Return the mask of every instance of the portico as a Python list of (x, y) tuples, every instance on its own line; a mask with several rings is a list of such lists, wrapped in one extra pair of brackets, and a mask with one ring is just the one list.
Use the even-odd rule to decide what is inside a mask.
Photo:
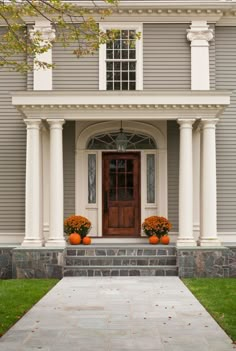
[[(217, 235), (216, 224), (216, 171), (215, 148), (215, 129), (217, 121), (225, 107), (229, 104), (230, 97), (228, 92), (193, 91), (189, 92), (171, 92), (136, 92), (121, 94), (109, 94), (105, 92), (80, 93), (74, 92), (23, 92), (13, 94), (13, 103), (24, 116), (27, 127), (27, 164), (26, 187), (26, 233), (22, 246), (38, 246), (42, 245), (64, 247), (65, 243), (63, 232), (63, 156), (62, 146), (63, 126), (67, 121), (74, 120), (78, 123), (85, 121), (90, 121), (96, 130), (96, 123), (115, 123), (114, 130), (118, 120), (122, 120), (132, 129), (132, 124), (139, 123), (143, 126), (160, 121), (176, 120), (180, 127), (179, 204), (179, 230), (177, 236), (177, 246), (182, 247), (196, 246), (196, 239), (193, 234), (193, 203), (197, 201), (196, 196), (200, 198), (200, 221), (199, 244), (203, 246), (216, 246), (220, 245)], [(201, 137), (200, 149), (200, 165), (193, 159), (193, 140), (192, 135), (200, 128)], [(194, 169), (199, 171), (199, 177), (200, 188), (198, 193), (193, 192), (194, 180), (197, 176), (193, 177), (193, 163)], [(158, 204), (158, 214), (168, 216), (167, 188), (161, 198), (166, 200), (166, 210)], [(45, 146), (45, 136), (42, 140), (42, 127), (49, 131), (49, 151)], [(49, 235), (46, 239), (43, 234), (43, 228), (48, 220)], [(45, 205), (49, 210), (49, 217), (47, 221), (43, 215)], [(49, 170), (44, 170), (47, 161), (50, 165)], [(102, 216), (102, 209), (98, 208), (98, 216)], [(45, 191), (45, 185), (49, 190), (47, 195)], [(80, 172), (88, 172), (82, 167)], [(50, 180), (48, 185), (47, 174)], [(163, 174), (167, 174), (166, 168)]]

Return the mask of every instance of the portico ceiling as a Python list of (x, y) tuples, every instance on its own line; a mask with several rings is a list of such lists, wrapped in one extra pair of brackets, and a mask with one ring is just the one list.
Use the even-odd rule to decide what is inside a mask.
[(176, 119), (183, 118), (206, 119), (219, 118), (224, 110), (230, 103), (231, 91), (144, 91), (126, 92), (88, 91), (84, 92), (72, 91), (26, 91), (12, 93), (12, 103), (20, 112), (24, 118), (39, 118), (43, 119), (54, 118), (62, 118), (68, 120), (105, 120), (120, 119), (138, 120), (142, 119), (157, 120)]

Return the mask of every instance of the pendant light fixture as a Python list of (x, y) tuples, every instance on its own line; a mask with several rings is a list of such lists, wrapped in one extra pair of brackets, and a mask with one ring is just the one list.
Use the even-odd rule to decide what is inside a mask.
[(123, 133), (122, 123), (122, 119), (121, 122), (121, 126), (120, 131), (117, 136), (115, 141), (117, 150), (119, 152), (125, 152), (127, 147), (128, 141), (128, 140), (124, 132)]

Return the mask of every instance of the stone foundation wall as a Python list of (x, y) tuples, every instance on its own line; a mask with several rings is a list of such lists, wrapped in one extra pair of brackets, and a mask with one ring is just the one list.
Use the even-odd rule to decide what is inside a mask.
[(236, 278), (236, 247), (229, 248), (230, 251), (229, 252), (229, 273), (230, 277), (232, 277)]
[(220, 277), (224, 278), (229, 277), (236, 277), (236, 248), (228, 248), (224, 247), (218, 248), (204, 248), (198, 247), (193, 249), (186, 248), (177, 250), (177, 264), (179, 268), (179, 277), (183, 278), (212, 277)]
[(43, 248), (31, 249), (21, 248), (17, 248), (13, 250), (12, 265), (12, 274), (13, 278), (56, 278), (60, 279), (63, 277), (64, 257), (64, 249), (53, 249)]
[(0, 247), (0, 279), (11, 279), (12, 277), (12, 255), (13, 247), (4, 247), (6, 248)]
[[(0, 279), (23, 278), (62, 278), (64, 274), (65, 258), (66, 254), (64, 249), (34, 248), (33, 249), (17, 247), (0, 247)], [(177, 249), (177, 259), (178, 273), (179, 277), (236, 277), (236, 247), (206, 248), (197, 247), (192, 249), (188, 248)], [(73, 256), (75, 249), (70, 251), (68, 248), (68, 252)], [(96, 255), (100, 255), (99, 249)], [(142, 255), (140, 249), (139, 256)], [(83, 249), (80, 254), (83, 255)], [(92, 245), (89, 250), (93, 249)]]

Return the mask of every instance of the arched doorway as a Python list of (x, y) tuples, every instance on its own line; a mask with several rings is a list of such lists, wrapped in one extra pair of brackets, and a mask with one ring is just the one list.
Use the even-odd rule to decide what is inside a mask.
[(103, 122), (90, 125), (78, 132), (76, 147), (76, 212), (87, 216), (93, 222), (92, 236), (135, 237), (142, 235), (141, 230), (141, 224), (144, 218), (150, 215), (159, 213), (163, 215), (167, 213), (167, 183), (166, 136), (161, 129), (148, 123), (125, 121), (123, 127), (128, 140), (126, 152), (120, 153), (116, 151), (115, 140), (119, 131), (119, 121), (117, 122)]

